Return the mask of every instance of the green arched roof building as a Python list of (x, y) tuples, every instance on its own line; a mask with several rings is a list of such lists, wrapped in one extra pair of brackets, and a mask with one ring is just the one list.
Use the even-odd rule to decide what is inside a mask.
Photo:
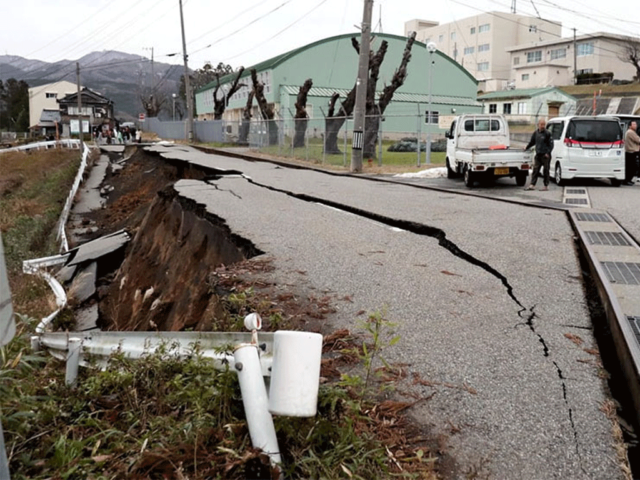
[[(307, 111), (311, 119), (322, 119), (327, 110), (329, 98), (336, 91), (343, 100), (355, 83), (358, 65), (358, 55), (351, 43), (351, 37), (359, 38), (359, 33), (336, 36), (317, 41), (274, 57), (247, 68), (243, 74), (245, 86), (232, 96), (225, 112), (225, 120), (238, 121), (250, 90), (250, 69), (255, 68), (259, 78), (265, 85), (265, 96), (268, 102), (274, 103), (281, 118), (287, 119), (291, 118), (299, 87), (310, 77), (313, 81), (313, 87), (309, 93)], [(412, 50), (412, 56), (407, 68), (408, 74), (403, 86), (398, 89), (385, 113), (385, 131), (411, 132), (416, 130), (416, 114), (424, 115), (429, 101), (429, 54), (424, 43), (415, 41)], [(431, 54), (433, 61), (431, 98), (433, 111), (439, 111), (442, 126), (453, 114), (481, 112), (481, 106), (476, 100), (477, 82), (463, 67), (441, 52)], [(377, 90), (381, 91), (392, 78), (401, 61), (407, 38), (388, 34), (374, 34), (371, 48), (376, 51), (382, 40), (388, 41), (388, 49), (381, 67)], [(213, 92), (217, 83), (213, 82), (196, 91), (196, 111), (199, 119), (213, 119)], [(228, 88), (235, 77), (234, 73), (220, 78), (221, 90)]]

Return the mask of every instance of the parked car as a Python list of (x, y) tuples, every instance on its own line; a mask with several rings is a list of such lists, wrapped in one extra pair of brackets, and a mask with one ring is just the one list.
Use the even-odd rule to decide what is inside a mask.
[(547, 127), (551, 132), (554, 143), (550, 164), (551, 173), (558, 185), (562, 185), (566, 180), (577, 178), (609, 178), (613, 186), (619, 186), (625, 178), (624, 136), (621, 124), (618, 118), (611, 116), (570, 116), (555, 118), (548, 122)]
[(524, 186), (531, 167), (532, 153), (519, 149), (510, 148), (509, 126), (503, 115), (473, 114), (457, 116), (453, 121), (449, 130), (444, 134), (447, 139), (446, 162), (448, 178), (453, 178), (462, 175), (466, 186), (472, 188), (476, 180), (491, 179), (501, 177), (515, 177), (517, 185)]

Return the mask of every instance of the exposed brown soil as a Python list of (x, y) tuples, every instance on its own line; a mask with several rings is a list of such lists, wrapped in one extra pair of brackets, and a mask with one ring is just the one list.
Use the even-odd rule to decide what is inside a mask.
[[(124, 168), (114, 173), (109, 169), (104, 183), (115, 187), (108, 197), (106, 208), (86, 215), (99, 229), (90, 236), (97, 237), (125, 228), (133, 237), (126, 249), (124, 261), (117, 271), (102, 279), (98, 294), (101, 328), (110, 330), (211, 331), (241, 330), (244, 315), (256, 311), (263, 317), (263, 329), (270, 331), (284, 328), (317, 331), (325, 334), (324, 357), (321, 374), (323, 382), (335, 381), (361, 361), (363, 343), (345, 330), (330, 333), (327, 322), (336, 311), (333, 302), (349, 300), (315, 294), (273, 284), (272, 266), (267, 255), (263, 255), (251, 243), (232, 234), (223, 220), (206, 213), (202, 207), (178, 197), (172, 186), (179, 178), (204, 178), (207, 172), (185, 169), (139, 149), (125, 164)], [(427, 471), (418, 465), (404, 463), (406, 457), (413, 457), (421, 449), (427, 459), (438, 451), (441, 459), (446, 457), (437, 441), (427, 439), (427, 435), (405, 415), (412, 404), (429, 400), (411, 393), (411, 378), (404, 367), (397, 366), (379, 375), (383, 382), (396, 384), (407, 402), (399, 398), (380, 398), (354, 426), (369, 433), (374, 432), (387, 445), (391, 464), (405, 465), (405, 470), (425, 472), (424, 478), (437, 478), (437, 465), (430, 461)]]

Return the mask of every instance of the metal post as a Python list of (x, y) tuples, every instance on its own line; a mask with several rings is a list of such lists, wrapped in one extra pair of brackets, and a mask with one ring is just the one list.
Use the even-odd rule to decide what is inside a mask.
[(0, 478), (10, 480), (10, 475), (7, 456), (6, 455), (6, 450), (3, 433), (2, 426), (0, 422)]
[(188, 62), (188, 58), (186, 46), (184, 23), (183, 15), (182, 0), (179, 0), (180, 15), (182, 36), (183, 52), (185, 87), (187, 102), (187, 140), (192, 143), (193, 139), (193, 132), (194, 128), (193, 119), (194, 110), (193, 101), (191, 90)]
[(307, 119), (307, 127), (305, 130), (305, 156), (307, 163), (309, 160), (309, 123)]
[(417, 167), (421, 167), (421, 126), (422, 118), (420, 112), (420, 106), (418, 103), (417, 128)]
[(430, 41), (427, 45), (427, 49), (429, 53), (429, 73), (428, 112), (427, 117), (428, 121), (427, 128), (426, 164), (431, 164), (431, 141), (432, 107), (432, 78), (434, 61), (433, 58), (433, 53), (435, 53), (437, 49), (436, 44)]
[(347, 141), (348, 123), (349, 119), (347, 118), (345, 122), (344, 139), (343, 158), (343, 166), (346, 167), (346, 159), (347, 145)]
[(576, 36), (576, 28), (573, 28), (573, 49), (574, 73), (573, 77), (574, 81), (574, 85), (577, 84), (577, 57)]
[(172, 94), (173, 106), (172, 110), (173, 114), (172, 116), (174, 123), (175, 121), (175, 108), (176, 96), (178, 96), (174, 93)]
[(262, 450), (269, 456), (273, 464), (281, 464), (280, 450), (278, 444), (272, 417), (268, 409), (268, 398), (261, 367), (257, 345), (245, 344), (237, 347), (234, 353), (235, 366), (237, 373), (250, 436), (253, 446)]
[(361, 35), (358, 74), (356, 85), (356, 97), (354, 111), (354, 122), (351, 159), (351, 171), (357, 173), (362, 172), (363, 152), (363, 147), (365, 124), (366, 102), (367, 84), (369, 72), (370, 36), (373, 0), (364, 0), (363, 20), (361, 27)]
[(81, 338), (73, 337), (68, 339), (68, 352), (66, 366), (65, 384), (68, 386), (74, 386), (77, 378), (80, 358), (80, 353), (82, 342)]

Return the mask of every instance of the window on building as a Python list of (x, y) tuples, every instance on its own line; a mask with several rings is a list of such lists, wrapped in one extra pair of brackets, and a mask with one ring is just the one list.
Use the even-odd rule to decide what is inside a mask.
[(476, 33), (476, 29), (475, 27), (471, 27), (470, 30), (470, 34), (472, 35)]
[(518, 102), (518, 114), (526, 114), (527, 112), (527, 104), (524, 102)]
[(477, 64), (477, 70), (480, 71), (488, 71), (489, 69), (489, 62), (482, 62)]
[(490, 49), (490, 44), (486, 43), (488, 44), (483, 44), (478, 46), (478, 52), (482, 52), (489, 51)]
[(560, 49), (555, 49), (550, 51), (550, 59), (552, 60), (557, 59), (566, 58), (566, 49), (564, 48), (558, 48)]
[(438, 42), (441, 42), (439, 43), (443, 42), (444, 38), (444, 35), (442, 34), (440, 34), (438, 38)]
[(529, 74), (522, 74), (521, 79), (523, 81), (528, 81), (529, 79)]
[(439, 122), (439, 111), (425, 111), (425, 123), (428, 124), (438, 124)]
[(490, 31), (490, 24), (483, 24), (478, 27), (478, 33), (481, 33)]
[(513, 59), (513, 65), (519, 65), (519, 60), (521, 59), (517, 56), (516, 55)]
[(593, 73), (593, 69), (591, 68), (587, 68), (589, 69), (579, 69), (577, 72), (578, 76), (580, 74), (588, 74)]
[(464, 50), (464, 55), (469, 55), (474, 53), (474, 47), (465, 47)]
[(503, 114), (511, 114), (511, 110), (512, 104), (510, 103), (504, 103), (503, 106)]
[(592, 55), (594, 54), (594, 43), (592, 42), (585, 42), (587, 43), (582, 43), (577, 45), (577, 56), (581, 56)]
[(529, 28), (529, 32), (534, 33), (538, 32), (537, 31), (537, 26), (535, 25), (530, 25)]
[(456, 40), (456, 32), (451, 32), (450, 37), (450, 38), (452, 41)]
[(542, 53), (541, 49), (536, 51), (528, 52), (527, 55), (527, 63), (539, 62), (542, 61)]
[(497, 104), (489, 104), (489, 113), (497, 113)]
[(57, 94), (55, 93), (46, 92), (46, 98), (57, 98)]

